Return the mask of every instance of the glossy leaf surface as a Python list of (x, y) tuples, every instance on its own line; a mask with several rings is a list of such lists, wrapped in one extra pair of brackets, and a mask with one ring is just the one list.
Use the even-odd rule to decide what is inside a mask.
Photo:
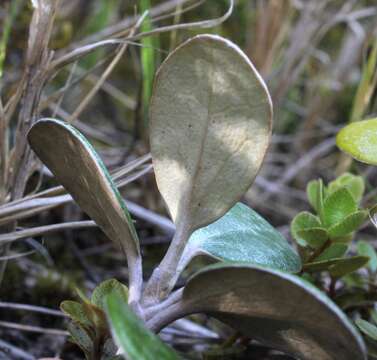
[(242, 264), (220, 264), (208, 267), (195, 275), (190, 279), (184, 289), (182, 303), (176, 306), (176, 317), (186, 314), (203, 312), (213, 315), (246, 335), (300, 358), (310, 360), (316, 359), (327, 360), (339, 359), (348, 360), (357, 360), (366, 359), (364, 344), (360, 336), (344, 314), (334, 303), (315, 287), (296, 276), (275, 270)]
[(342, 129), (338, 134), (336, 138), (336, 142), (339, 148), (350, 155), (354, 158), (362, 162), (373, 165), (377, 165), (377, 118), (366, 120), (351, 123)]
[(172, 52), (161, 66), (156, 77), (150, 108), (150, 126), (151, 150), (157, 183), (159, 189), (178, 228), (183, 227), (193, 230), (211, 223), (226, 213), (241, 197), (251, 185), (262, 163), (270, 140), (272, 116), (271, 103), (265, 84), (248, 59), (237, 46), (225, 39), (212, 35), (199, 35), (189, 40)]
[(178, 360), (179, 358), (175, 351), (163, 343), (156, 335), (149, 331), (139, 319), (135, 315), (132, 311), (119, 295), (115, 294), (111, 294), (106, 299), (106, 310), (110, 323), (113, 336), (118, 346), (122, 349), (124, 356), (127, 360), (153, 360), (157, 359), (166, 360)]
[(222, 261), (232, 261), (243, 262), (261, 265), (290, 272), (298, 272), (301, 268), (301, 262), (299, 257), (290, 246), (284, 237), (256, 212), (242, 203), (238, 203), (220, 219), (204, 228), (195, 231), (190, 238), (183, 255), (183, 259), (191, 258), (197, 255), (206, 255)]

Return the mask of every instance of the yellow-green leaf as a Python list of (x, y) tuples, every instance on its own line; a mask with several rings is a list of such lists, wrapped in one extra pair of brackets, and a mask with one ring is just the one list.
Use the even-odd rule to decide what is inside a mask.
[(340, 149), (350, 155), (357, 160), (368, 164), (377, 165), (377, 118), (366, 120), (351, 123), (345, 127), (337, 134), (336, 141), (337, 144)]

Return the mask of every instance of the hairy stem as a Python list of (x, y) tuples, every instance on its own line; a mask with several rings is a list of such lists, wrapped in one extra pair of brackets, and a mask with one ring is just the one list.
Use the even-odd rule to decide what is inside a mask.
[(144, 304), (148, 306), (152, 306), (168, 296), (178, 279), (179, 275), (177, 268), (181, 258), (188, 239), (191, 234), (191, 227), (184, 223), (180, 223), (183, 225), (178, 225), (176, 232), (165, 256), (157, 268), (153, 272), (151, 277), (148, 282), (144, 293), (143, 300)]

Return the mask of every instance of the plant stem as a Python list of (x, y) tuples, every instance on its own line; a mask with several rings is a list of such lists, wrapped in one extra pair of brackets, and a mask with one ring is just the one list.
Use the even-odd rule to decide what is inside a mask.
[(148, 282), (143, 295), (143, 303), (148, 306), (152, 306), (168, 296), (178, 279), (179, 275), (177, 268), (181, 258), (188, 239), (192, 232), (191, 227), (183, 222), (177, 226), (177, 230), (165, 256), (157, 268), (153, 272), (151, 277)]

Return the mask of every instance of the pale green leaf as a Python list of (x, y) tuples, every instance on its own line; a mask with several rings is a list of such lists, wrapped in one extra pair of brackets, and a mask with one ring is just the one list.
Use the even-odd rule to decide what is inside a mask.
[(307, 244), (313, 248), (318, 248), (322, 246), (328, 239), (328, 235), (327, 231), (323, 228), (309, 228), (311, 229), (306, 229), (297, 231), (297, 235), (300, 240), (305, 242)]
[(347, 235), (359, 229), (359, 227), (363, 224), (365, 220), (368, 215), (367, 211), (360, 210), (362, 211), (357, 211), (345, 217), (341, 221), (334, 225), (329, 228), (328, 231), (329, 235), (334, 238), (338, 237), (342, 237)]
[(93, 325), (92, 320), (91, 322), (90, 317), (84, 305), (78, 302), (74, 301), (66, 300), (67, 301), (63, 301), (60, 305), (60, 310), (61, 308), (62, 312), (69, 316), (73, 321), (79, 324), (83, 325), (87, 327), (92, 327)]
[(317, 257), (316, 257), (315, 261), (324, 261), (342, 257), (344, 256), (348, 248), (349, 247), (345, 244), (339, 243), (336, 243), (332, 244), (327, 248)]
[(357, 203), (359, 203), (364, 193), (365, 189), (365, 185), (364, 180), (361, 176), (357, 176), (353, 174), (349, 173), (344, 173), (339, 177), (335, 180), (329, 183), (328, 188), (328, 192), (331, 193), (338, 189), (342, 187), (346, 187), (350, 192), (353, 197)]
[(345, 188), (341, 188), (327, 196), (324, 202), (323, 211), (323, 216), (324, 224), (328, 227), (332, 226), (340, 222), (347, 216), (357, 211), (357, 205), (350, 192)]
[(115, 279), (108, 279), (99, 284), (94, 290), (91, 297), (91, 302), (95, 305), (104, 310), (106, 296), (112, 293), (116, 293), (122, 298), (124, 302), (128, 303), (128, 291), (127, 287)]
[(350, 155), (357, 160), (372, 165), (377, 165), (377, 118), (366, 120), (351, 123), (345, 127), (337, 134), (336, 141), (337, 144), (340, 149)]
[(326, 229), (322, 228), (320, 221), (317, 217), (310, 213), (305, 211), (296, 215), (291, 224), (291, 231), (292, 235), (297, 242), (302, 246), (309, 245), (314, 248), (320, 247), (328, 238)]

